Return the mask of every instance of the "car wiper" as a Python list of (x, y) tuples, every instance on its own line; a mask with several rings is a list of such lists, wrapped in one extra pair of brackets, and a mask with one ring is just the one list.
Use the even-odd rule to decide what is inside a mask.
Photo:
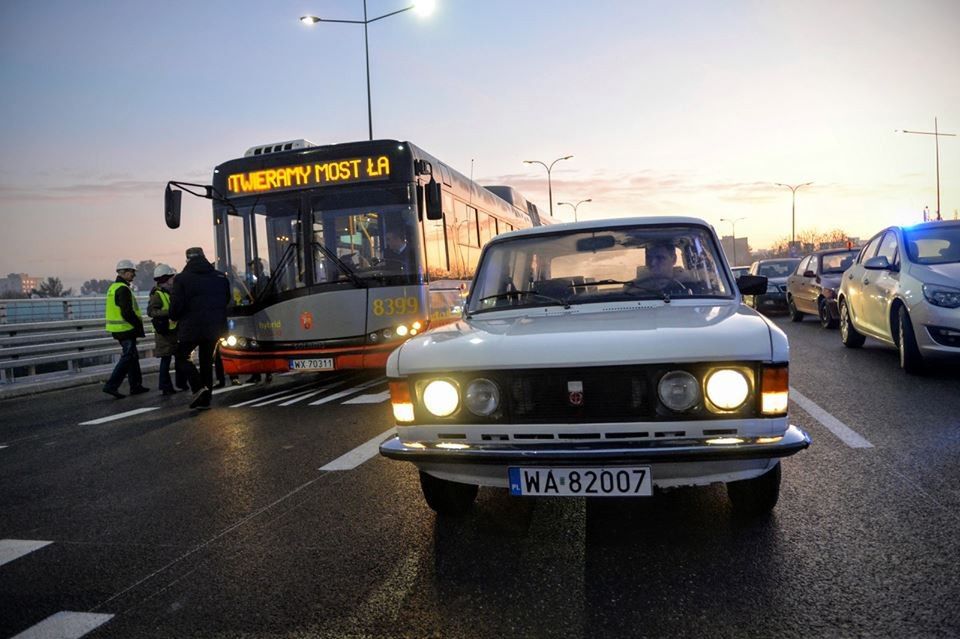
[[(512, 297), (531, 297), (548, 301), (563, 306), (565, 310), (570, 308), (570, 304), (567, 300), (558, 298), (529, 290), (519, 290), (515, 291), (508, 291), (501, 293), (484, 297), (477, 301), (480, 303), (490, 300), (506, 299)], [(481, 310), (495, 310), (493, 308), (489, 309), (478, 309)], [(470, 313), (468, 316), (474, 314)]]
[(327, 258), (331, 259), (346, 276), (359, 288), (366, 288), (369, 286), (351, 269), (332, 251), (319, 242), (313, 241), (312, 243), (314, 247), (319, 249)]

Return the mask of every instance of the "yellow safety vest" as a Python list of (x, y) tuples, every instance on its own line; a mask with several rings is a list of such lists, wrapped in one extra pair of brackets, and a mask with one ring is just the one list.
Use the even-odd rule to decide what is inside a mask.
[[(170, 303), (170, 294), (162, 289), (157, 288), (156, 291), (161, 301), (161, 309), (169, 313)], [(169, 322), (169, 326), (170, 330), (174, 330), (177, 326), (177, 322), (171, 319)]]
[[(134, 330), (133, 326), (123, 319), (121, 311), (115, 300), (116, 291), (121, 287), (126, 286), (129, 288), (129, 284), (118, 282), (114, 282), (108, 290), (106, 300), (106, 331), (113, 333), (124, 332)], [(137, 317), (141, 317), (141, 312), (139, 308), (138, 302), (131, 289), (131, 295), (133, 310)]]

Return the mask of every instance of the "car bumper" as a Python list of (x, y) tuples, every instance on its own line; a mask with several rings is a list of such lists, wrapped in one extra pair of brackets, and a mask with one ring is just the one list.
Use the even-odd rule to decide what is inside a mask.
[(654, 484), (661, 486), (706, 484), (716, 481), (731, 481), (761, 474), (771, 466), (770, 461), (795, 454), (811, 445), (810, 435), (795, 426), (788, 426), (782, 437), (746, 438), (740, 443), (708, 444), (706, 439), (690, 440), (668, 440), (657, 442), (605, 442), (523, 445), (486, 444), (459, 444), (452, 448), (445, 442), (406, 442), (395, 436), (380, 444), (380, 453), (388, 458), (415, 463), (423, 471), (454, 481), (484, 485), (507, 486), (507, 469), (511, 466), (652, 466)]
[(914, 327), (919, 349), (925, 357), (940, 358), (960, 357), (960, 343), (948, 337), (944, 337), (942, 331), (960, 332), (960, 308), (951, 309), (937, 306), (927, 303), (920, 303), (910, 310), (910, 316)]
[(785, 293), (769, 293), (755, 296), (754, 305), (755, 309), (759, 311), (787, 311), (788, 309)]

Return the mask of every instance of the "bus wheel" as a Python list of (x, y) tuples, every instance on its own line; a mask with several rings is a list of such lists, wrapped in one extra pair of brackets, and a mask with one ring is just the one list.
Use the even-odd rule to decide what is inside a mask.
[(421, 471), (419, 473), (422, 492), (427, 503), (436, 513), (441, 515), (460, 516), (466, 514), (472, 507), (478, 493), (478, 486), (440, 479)]

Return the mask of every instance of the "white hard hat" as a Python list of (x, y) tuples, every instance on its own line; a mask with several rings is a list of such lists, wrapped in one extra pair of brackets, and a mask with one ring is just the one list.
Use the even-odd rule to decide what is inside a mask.
[(166, 264), (160, 263), (162, 264), (158, 264), (154, 270), (153, 279), (159, 279), (165, 276), (173, 275), (177, 272), (173, 268)]
[(136, 267), (132, 261), (127, 259), (123, 259), (118, 262), (116, 268), (117, 271), (126, 270), (136, 270)]

